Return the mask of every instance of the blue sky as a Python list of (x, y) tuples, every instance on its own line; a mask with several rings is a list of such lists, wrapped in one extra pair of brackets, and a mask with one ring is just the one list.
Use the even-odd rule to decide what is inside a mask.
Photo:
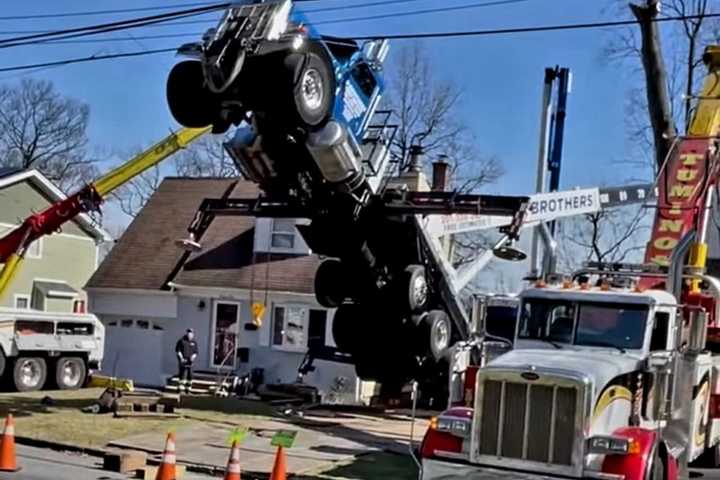
[[(507, 174), (488, 192), (518, 194), (533, 191), (537, 151), (540, 101), (544, 68), (558, 64), (572, 68), (574, 79), (568, 114), (562, 187), (618, 184), (639, 174), (613, 164), (625, 157), (624, 100), (631, 81), (621, 67), (602, 61), (602, 50), (611, 32), (599, 30), (586, 30), (473, 38), (425, 40), (423, 44), (438, 75), (456, 81), (465, 91), (461, 113), (476, 136), (480, 150), (486, 155), (495, 155), (503, 161)], [(176, 126), (169, 113), (164, 98), (165, 76), (176, 60), (172, 53), (144, 57), (60, 67), (36, 72), (28, 76), (52, 80), (60, 92), (88, 103), (91, 108), (89, 135), (92, 144), (118, 152), (155, 142)], [(523, 3), (419, 16), (401, 16), (392, 19), (323, 25), (320, 31), (337, 36), (476, 29), (592, 21), (604, 19), (602, 8), (604, 1), (583, 2), (576, 0), (529, 0)], [(143, 29), (110, 34), (116, 38), (127, 38), (124, 42), (27, 46), (2, 50), (0, 67), (106, 53), (173, 47), (184, 39), (132, 40), (128, 36), (167, 33), (201, 33), (205, 26), (186, 25)], [(156, 6), (164, 3), (157, 0), (129, 0), (63, 1), (37, 0), (33, 2), (4, 2), (2, 15), (13, 15)], [(417, 0), (402, 4), (313, 14), (309, 19), (318, 21), (471, 3), (467, 0)], [(23, 21), (0, 21), (0, 32), (64, 28), (119, 19), (119, 15)], [(368, 0), (319, 0), (303, 3), (308, 9), (368, 3)], [(0, 73), (0, 82), (19, 81), (18, 75)], [(164, 4), (184, 3), (189, 0), (172, 0)], [(392, 68), (393, 54), (387, 64)]]

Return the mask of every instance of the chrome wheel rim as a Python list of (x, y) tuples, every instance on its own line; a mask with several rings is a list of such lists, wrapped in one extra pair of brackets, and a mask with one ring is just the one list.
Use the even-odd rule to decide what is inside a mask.
[(435, 326), (434, 331), (435, 346), (437, 350), (442, 350), (447, 347), (449, 343), (449, 339), (450, 335), (448, 324), (445, 322), (437, 322)]
[(416, 305), (420, 306), (425, 304), (427, 297), (428, 288), (426, 278), (422, 275), (415, 278), (411, 287), (412, 295), (413, 300)]
[(21, 365), (20, 379), (23, 385), (30, 387), (34, 387), (38, 386), (41, 380), (41, 371), (40, 367), (36, 361), (32, 360), (25, 360)]
[(63, 366), (61, 376), (63, 384), (67, 386), (73, 386), (78, 384), (80, 380), (80, 369), (76, 363), (72, 362), (66, 362)]
[(303, 101), (308, 108), (312, 110), (318, 110), (322, 105), (324, 100), (323, 81), (319, 71), (313, 68), (309, 68), (304, 72), (302, 80), (302, 95)]

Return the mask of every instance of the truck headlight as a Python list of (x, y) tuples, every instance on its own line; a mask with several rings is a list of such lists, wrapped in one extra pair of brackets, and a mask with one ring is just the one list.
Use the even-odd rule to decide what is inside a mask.
[(594, 454), (618, 454), (622, 455), (639, 453), (639, 443), (632, 438), (608, 436), (597, 436), (587, 439), (587, 452)]
[(470, 436), (470, 420), (453, 417), (439, 417), (438, 416), (436, 430), (446, 432), (458, 437), (466, 438)]

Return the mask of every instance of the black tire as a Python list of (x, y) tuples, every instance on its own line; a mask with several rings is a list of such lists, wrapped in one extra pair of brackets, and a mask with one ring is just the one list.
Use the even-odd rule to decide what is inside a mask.
[(333, 319), (332, 330), (333, 338), (338, 349), (343, 352), (348, 353), (353, 353), (358, 343), (357, 334), (362, 327), (359, 323), (363, 320), (360, 308), (356, 305), (352, 304), (346, 304), (340, 306), (336, 311)]
[(181, 62), (175, 65), (168, 76), (166, 89), (167, 101), (170, 111), (175, 120), (186, 128), (202, 128), (212, 124), (219, 118), (220, 103), (219, 98), (206, 88), (201, 62), (190, 60)]
[(341, 262), (337, 260), (326, 260), (319, 265), (315, 276), (314, 285), (316, 298), (319, 304), (326, 308), (337, 308), (341, 305), (345, 298), (345, 278), (349, 277), (346, 275)]
[(423, 319), (427, 345), (429, 352), (436, 361), (443, 359), (447, 353), (452, 343), (452, 324), (448, 315), (443, 310), (432, 310)]
[(18, 357), (15, 361), (13, 371), (13, 378), (15, 387), (18, 391), (23, 392), (41, 390), (45, 385), (47, 378), (47, 364), (44, 358), (38, 357)]
[(311, 129), (324, 125), (330, 117), (335, 101), (336, 82), (333, 70), (329, 60), (323, 55), (314, 51), (309, 51), (305, 53), (291, 53), (284, 58), (284, 65), (287, 83), (284, 88), (288, 89), (289, 97), (281, 95), (280, 96), (286, 104), (279, 107), (290, 115), (291, 120), (298, 128)]
[(55, 380), (57, 387), (61, 390), (75, 390), (84, 386), (87, 375), (87, 366), (85, 360), (79, 357), (61, 357), (56, 361), (55, 376)]
[(647, 480), (665, 480), (666, 477), (665, 472), (665, 465), (659, 453), (658, 448), (656, 448), (652, 457), (652, 463), (647, 471), (645, 476)]
[(417, 265), (409, 265), (405, 270), (402, 276), (402, 280), (400, 284), (400, 298), (406, 298), (406, 306), (409, 311), (414, 314), (422, 313), (427, 308), (428, 300), (428, 284), (424, 267)]
[(4, 375), (6, 371), (7, 364), (7, 360), (5, 355), (2, 349), (0, 347), (0, 377), (1, 379)]

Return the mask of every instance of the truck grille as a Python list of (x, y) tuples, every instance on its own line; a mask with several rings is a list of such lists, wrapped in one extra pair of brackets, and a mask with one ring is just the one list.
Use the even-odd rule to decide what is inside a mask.
[(525, 383), (489, 379), (484, 379), (483, 386), (479, 440), (479, 455), (501, 457), (560, 465), (571, 465), (574, 444), (576, 437), (575, 429), (578, 389), (570, 387)]

